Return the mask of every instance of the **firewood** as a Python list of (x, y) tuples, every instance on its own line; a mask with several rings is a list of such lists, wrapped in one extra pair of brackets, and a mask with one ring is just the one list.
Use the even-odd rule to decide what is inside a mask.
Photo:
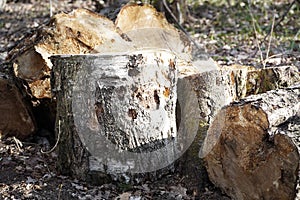
[[(24, 139), (31, 135), (35, 133), (36, 129), (36, 124), (32, 112), (32, 108), (30, 104), (30, 100), (23, 85), (21, 81), (15, 78), (11, 71), (11, 67), (6, 65), (2, 65), (0, 75), (0, 114), (0, 137), (14, 136), (20, 139)], [(6, 68), (7, 70), (2, 70)]]
[[(123, 151), (142, 151), (157, 150), (170, 140), (176, 137), (176, 119), (175, 115), (176, 97), (177, 73), (181, 72), (180, 79), (198, 73), (217, 69), (217, 65), (210, 59), (206, 58), (202, 62), (198, 59), (196, 65), (192, 61), (191, 48), (185, 44), (177, 30), (170, 25), (150, 6), (125, 6), (119, 14), (116, 27), (124, 34), (120, 36), (124, 45), (131, 44), (135, 51), (129, 48), (127, 52), (121, 48), (113, 53), (106, 49), (111, 45), (109, 40), (102, 44), (100, 53), (89, 56), (55, 56), (50, 58), (54, 64), (52, 76), (53, 83), (52, 87), (58, 104), (56, 130), (59, 136), (58, 148), (60, 153), (64, 152), (65, 156), (60, 156), (59, 162), (60, 170), (86, 180), (103, 173), (107, 174), (114, 166), (124, 168), (124, 164), (109, 163), (105, 168), (102, 161), (88, 155), (88, 151), (93, 152), (93, 147), (88, 147), (86, 140), (80, 137), (81, 132), (73, 128), (73, 117), (78, 115), (68, 106), (73, 105), (73, 86), (68, 84), (74, 82), (79, 69), (87, 69), (90, 74), (100, 80), (98, 92), (103, 95), (102, 100), (96, 106), (97, 110), (84, 110), (92, 117), (91, 126), (95, 127), (99, 126), (107, 130), (114, 129), (119, 131), (102, 131), (107, 137)], [(129, 13), (126, 9), (134, 9), (136, 13), (143, 13), (144, 9), (152, 18), (148, 19), (142, 15), (143, 22), (140, 29), (136, 27), (126, 28), (127, 25), (119, 25), (123, 18), (131, 18), (123, 13)], [(120, 109), (120, 116), (116, 117), (113, 124), (107, 123), (108, 118), (102, 117), (101, 112), (112, 112), (101, 104), (104, 100), (108, 104), (115, 107), (115, 111)], [(112, 81), (110, 87), (123, 91), (124, 103), (120, 102), (115, 99), (110, 100), (107, 87), (108, 80)], [(162, 168), (172, 164), (182, 153), (178, 154), (169, 160), (165, 159), (156, 160), (157, 168)], [(174, 75), (173, 86), (154, 83), (161, 77), (169, 77)], [(132, 90), (137, 93), (132, 96), (138, 99), (143, 106), (126, 104), (132, 97), (127, 95)], [(127, 120), (133, 121), (132, 128), (116, 129), (121, 123)], [(132, 76), (141, 78), (135, 78), (135, 87), (128, 85), (125, 80), (130, 80)], [(162, 113), (154, 118), (142, 118), (149, 113)], [(149, 83), (139, 89), (138, 85), (142, 85), (149, 75)], [(76, 150), (70, 147), (75, 140), (78, 146)], [(166, 24), (160, 26), (152, 22), (154, 17), (158, 23)], [(122, 76), (124, 80), (120, 82), (113, 79)], [(143, 38), (145, 32), (151, 33), (148, 38)], [(155, 125), (155, 121), (163, 123), (159, 126)], [(136, 24), (136, 19), (132, 19), (131, 23)], [(143, 126), (148, 128), (133, 130)], [(145, 135), (145, 130), (153, 130)], [(140, 69), (149, 68), (149, 72)], [(91, 85), (91, 90), (95, 90), (95, 86)], [(97, 71), (104, 71), (101, 76)], [(148, 39), (154, 43), (144, 42)], [(132, 167), (130, 171), (139, 170)], [(84, 76), (81, 80), (89, 80)], [(65, 102), (66, 95), (70, 97)], [(133, 132), (139, 132), (139, 137)], [(188, 139), (182, 136), (183, 141)], [(180, 124), (185, 124), (183, 119)], [(159, 155), (169, 155), (160, 153)], [(142, 32), (136, 30), (143, 30)]]
[(271, 91), (253, 96), (248, 97), (223, 108), (216, 116), (209, 128), (201, 153), (207, 164), (207, 170), (211, 181), (234, 199), (294, 199), (296, 192), (296, 185), (298, 177), (299, 159), (299, 145), (296, 141), (299, 137), (296, 132), (287, 131), (287, 128), (283, 129), (283, 125), (299, 115), (299, 107), (300, 109), (299, 97), (300, 93), (299, 86), (289, 88)]

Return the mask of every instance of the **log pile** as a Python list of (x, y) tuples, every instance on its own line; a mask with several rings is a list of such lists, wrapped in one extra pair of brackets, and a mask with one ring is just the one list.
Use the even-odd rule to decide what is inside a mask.
[[(150, 177), (157, 178), (175, 168), (186, 177), (186, 185), (195, 192), (201, 191), (207, 183), (207, 172), (210, 180), (224, 192), (234, 199), (292, 199), (295, 195), (295, 185), (298, 178), (298, 169), (299, 155), (296, 142), (298, 136), (288, 129), (295, 127), (291, 120), (299, 117), (299, 88), (295, 86), (300, 81), (299, 70), (294, 66), (260, 69), (251, 67), (235, 66), (220, 68), (206, 54), (196, 55), (192, 44), (185, 35), (170, 25), (164, 17), (150, 6), (128, 5), (122, 8), (115, 22), (85, 9), (79, 9), (67, 14), (56, 14), (47, 25), (26, 39), (10, 53), (9, 58), (13, 66), (15, 76), (29, 87), (32, 98), (39, 101), (42, 107), (35, 109), (36, 116), (41, 115), (40, 109), (48, 112), (34, 120), (30, 106), (23, 107), (21, 122), (28, 121), (28, 128), (21, 131), (35, 133), (37, 120), (39, 128), (47, 126), (47, 121), (55, 121), (55, 130), (57, 138), (58, 166), (61, 173), (98, 184), (109, 181), (113, 178), (124, 178), (125, 182), (137, 180), (142, 181)], [(1, 88), (18, 100), (7, 99), (8, 104), (27, 105), (18, 92), (19, 84), (13, 85), (11, 79), (1, 78)], [(8, 128), (11, 122), (5, 122)], [(3, 125), (1, 130), (6, 130)], [(272, 175), (267, 174), (272, 171)]]
[[(205, 175), (206, 171), (203, 166), (203, 159), (198, 157), (198, 153), (202, 146), (207, 134), (207, 131), (220, 109), (234, 101), (238, 101), (243, 98), (253, 94), (259, 94), (274, 89), (284, 88), (297, 83), (300, 79), (298, 69), (295, 67), (289, 66), (276, 68), (262, 69), (255, 69), (251, 67), (235, 66), (231, 66), (220, 70), (216, 70), (194, 74), (181, 79), (180, 73), (179, 72), (178, 89), (178, 101), (187, 108), (193, 109), (188, 111), (186, 122), (193, 120), (200, 124), (196, 130), (190, 131), (182, 126), (180, 126), (186, 134), (194, 138), (193, 142), (184, 155), (179, 159), (180, 170), (189, 180), (188, 184), (190, 188), (195, 188), (196, 191), (199, 191), (199, 186), (204, 187), (206, 183)], [(261, 77), (268, 80), (266, 86), (262, 84)], [(197, 133), (191, 136), (190, 132)], [(198, 105), (198, 112), (195, 111)], [(186, 116), (182, 114), (181, 117)], [(181, 110), (185, 110), (183, 107)]]
[[(53, 75), (53, 86), (58, 104), (58, 115), (57, 120), (67, 121), (68, 126), (59, 128), (65, 133), (60, 139), (59, 151), (63, 152), (68, 158), (64, 157), (60, 158), (62, 171), (81, 176), (86, 179), (95, 176), (93, 169), (99, 170), (104, 168), (100, 161), (88, 155), (82, 148), (74, 149), (69, 148), (74, 140), (79, 140), (75, 130), (70, 130), (72, 119), (66, 118), (66, 113), (74, 113), (74, 110), (70, 110), (70, 105), (74, 104), (71, 98), (68, 102), (62, 101), (68, 96), (73, 96), (72, 85), (68, 85), (75, 76), (85, 69), (93, 71), (91, 75), (86, 74), (79, 79), (93, 82), (91, 78), (99, 80), (99, 87), (97, 95), (101, 95), (97, 101), (97, 115), (92, 115), (94, 119), (92, 124), (100, 123), (101, 130), (113, 143), (123, 150), (138, 151), (148, 151), (157, 149), (176, 136), (176, 127), (175, 110), (177, 95), (177, 71), (182, 72), (179, 78), (182, 79), (187, 76), (209, 70), (217, 69), (216, 64), (209, 58), (200, 61), (196, 59), (198, 65), (193, 65), (192, 50), (187, 40), (181, 40), (184, 36), (168, 23), (162, 16), (149, 6), (125, 6), (120, 12), (116, 21), (116, 27), (105, 27), (121, 33), (114, 36), (114, 41), (119, 41), (118, 45), (124, 45), (128, 50), (115, 49), (111, 53), (112, 45), (111, 40), (104, 41), (98, 49), (102, 53), (92, 56), (51, 57), (54, 64)], [(155, 155), (161, 158), (159, 163), (151, 166), (168, 166), (181, 154), (170, 160), (166, 158), (170, 152), (164, 152)], [(106, 167), (106, 173), (116, 167), (114, 163), (110, 163), (111, 167)], [(120, 124), (131, 124), (128, 128), (124, 127), (118, 131)], [(126, 164), (118, 163), (118, 168), (127, 168)], [(109, 119), (115, 119), (113, 124), (108, 123)], [(122, 93), (122, 100), (118, 97), (117, 93)], [(95, 86), (91, 86), (90, 91), (96, 90)], [(70, 71), (64, 68), (69, 64)], [(117, 113), (117, 115), (110, 115), (106, 113)], [(144, 166), (143, 161), (138, 169)], [(81, 139), (80, 143), (89, 139)], [(90, 113), (94, 110), (85, 110)], [(131, 166), (131, 171), (136, 169)], [(105, 96), (116, 96), (109, 98)], [(105, 131), (110, 129), (113, 131)]]

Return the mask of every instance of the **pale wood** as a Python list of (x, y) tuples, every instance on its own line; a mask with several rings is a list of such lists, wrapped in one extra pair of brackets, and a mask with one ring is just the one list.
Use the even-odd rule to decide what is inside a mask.
[(16, 47), (9, 53), (9, 58), (14, 64), (14, 68), (16, 76), (27, 81), (33, 94), (37, 98), (51, 98), (50, 79), (47, 79), (50, 75), (52, 64), (49, 58), (51, 55), (62, 54), (89, 54), (101, 52), (122, 52), (134, 49), (118, 29), (117, 30), (113, 22), (107, 18), (85, 9), (78, 9), (68, 14), (63, 13), (53, 16), (51, 23), (43, 27), (32, 35), (26, 38)]
[[(183, 127), (192, 121), (196, 121), (199, 125), (198, 129), (191, 131), (185, 128), (188, 137), (194, 137), (191, 145), (177, 163), (179, 166), (180, 172), (188, 178), (186, 184), (196, 193), (208, 183), (206, 176), (206, 171), (203, 167), (203, 160), (197, 156), (202, 146), (210, 124), (222, 107), (230, 104), (231, 102), (236, 101), (251, 94), (259, 94), (267, 91), (271, 88), (275, 89), (284, 88), (300, 81), (298, 69), (292, 66), (287, 66), (265, 69), (261, 69), (257, 70), (252, 67), (238, 65), (224, 68), (220, 70), (202, 72), (198, 69), (187, 65), (178, 66), (179, 71), (177, 95), (179, 103), (177, 107), (182, 112), (190, 112), (186, 119), (179, 119), (177, 114), (177, 120)], [(265, 87), (254, 92), (251, 86), (255, 83), (260, 83), (262, 79), (259, 77), (265, 77), (266, 83), (269, 87)], [(258, 84), (253, 88), (260, 88)]]

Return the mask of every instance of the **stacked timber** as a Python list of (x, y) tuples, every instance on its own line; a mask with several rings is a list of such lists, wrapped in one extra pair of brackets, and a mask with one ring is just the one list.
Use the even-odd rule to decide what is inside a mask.
[[(55, 130), (57, 139), (58, 167), (61, 173), (70, 175), (83, 180), (100, 183), (122, 178), (124, 182), (142, 181), (148, 178), (157, 178), (170, 171), (179, 170), (186, 178), (186, 185), (196, 193), (202, 190), (208, 183), (208, 178), (224, 192), (234, 199), (292, 199), (295, 195), (295, 186), (298, 179), (298, 169), (299, 155), (296, 143), (297, 136), (287, 129), (296, 125), (291, 123), (291, 119), (296, 119), (299, 114), (299, 88), (294, 85), (300, 82), (299, 70), (293, 66), (284, 66), (275, 68), (257, 69), (251, 67), (237, 66), (220, 69), (206, 54), (195, 55), (192, 44), (185, 35), (170, 25), (164, 17), (150, 6), (128, 5), (122, 8), (115, 22), (85, 9), (79, 9), (67, 14), (54, 15), (50, 23), (26, 40), (9, 55), (17, 77), (27, 82), (33, 96), (40, 101), (49, 100), (57, 106), (50, 113), (55, 113)], [(273, 170), (271, 177), (266, 173)], [(256, 181), (262, 187), (255, 187)]]

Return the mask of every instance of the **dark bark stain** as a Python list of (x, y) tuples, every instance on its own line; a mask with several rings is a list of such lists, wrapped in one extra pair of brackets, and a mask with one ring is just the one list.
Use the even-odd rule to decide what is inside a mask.
[(157, 105), (157, 109), (159, 107), (160, 103), (160, 101), (157, 90), (154, 90), (154, 100)]

